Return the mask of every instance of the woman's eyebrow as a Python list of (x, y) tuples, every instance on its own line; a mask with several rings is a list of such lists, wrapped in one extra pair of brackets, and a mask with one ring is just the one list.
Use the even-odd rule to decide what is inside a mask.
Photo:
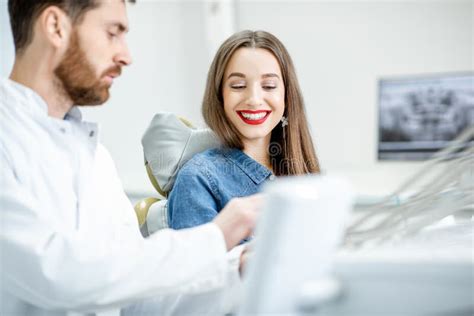
[[(226, 78), (228, 79), (234, 76), (242, 78), (246, 78), (246, 76), (242, 73), (237, 72), (233, 72)], [(260, 77), (264, 78), (275, 77), (279, 79), (280, 78), (278, 74), (274, 73), (266, 73), (268, 74), (264, 74)]]
[(228, 79), (233, 76), (239, 77), (241, 78), (245, 78), (246, 76), (242, 73), (236, 72), (234, 72), (230, 74), (227, 78)]
[(275, 77), (279, 79), (280, 78), (277, 74), (273, 73), (266, 73), (268, 74), (263, 74), (262, 77), (263, 78)]

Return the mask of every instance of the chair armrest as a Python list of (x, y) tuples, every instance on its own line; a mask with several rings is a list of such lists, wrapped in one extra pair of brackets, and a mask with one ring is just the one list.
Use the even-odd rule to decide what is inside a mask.
[(135, 204), (134, 208), (137, 218), (138, 218), (139, 226), (142, 227), (146, 221), (150, 206), (156, 202), (160, 200), (159, 199), (150, 197), (151, 198), (146, 198), (142, 200)]
[(162, 200), (155, 198), (146, 198), (137, 203), (134, 208), (137, 216), (142, 233), (145, 237), (157, 231), (162, 229), (169, 228), (168, 221), (167, 204), (168, 200)]
[(150, 206), (147, 216), (146, 222), (149, 235), (159, 230), (169, 228), (168, 219), (168, 215), (167, 206), (168, 200), (164, 199), (165, 200), (160, 200)]

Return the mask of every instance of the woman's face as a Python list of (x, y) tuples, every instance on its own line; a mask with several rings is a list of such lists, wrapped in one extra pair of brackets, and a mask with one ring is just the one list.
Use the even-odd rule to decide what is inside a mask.
[(277, 60), (272, 53), (264, 49), (258, 48), (240, 48), (235, 51), (228, 64), (224, 74), (223, 83), (223, 92), (224, 110), (227, 117), (242, 135), (242, 141), (244, 145), (264, 140), (270, 142), (271, 132), (280, 121), (283, 115), (285, 107), (285, 91), (280, 68)]

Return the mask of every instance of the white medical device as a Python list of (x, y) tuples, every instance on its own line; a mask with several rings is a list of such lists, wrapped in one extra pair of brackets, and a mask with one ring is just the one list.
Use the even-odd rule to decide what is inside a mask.
[(332, 258), (342, 238), (348, 213), (352, 207), (353, 195), (348, 183), (339, 178), (316, 176), (304, 176), (302, 177), (290, 177), (276, 180), (268, 184), (264, 189), (266, 201), (262, 216), (256, 231), (255, 255), (249, 263), (246, 288), (240, 315), (282, 314), (287, 315), (303, 312), (314, 303), (326, 301), (336, 297), (338, 292), (338, 284), (331, 279)]

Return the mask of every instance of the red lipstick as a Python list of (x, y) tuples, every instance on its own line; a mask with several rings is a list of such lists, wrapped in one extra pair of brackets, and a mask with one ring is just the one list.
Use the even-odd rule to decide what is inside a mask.
[[(272, 111), (264, 110), (259, 110), (255, 111), (247, 110), (240, 110), (242, 111), (237, 111), (238, 114), (241, 119), (247, 124), (254, 125), (258, 125), (264, 123), (268, 117), (271, 112)], [(255, 117), (251, 117), (262, 113), (266, 113), (263, 117), (256, 119)]]

